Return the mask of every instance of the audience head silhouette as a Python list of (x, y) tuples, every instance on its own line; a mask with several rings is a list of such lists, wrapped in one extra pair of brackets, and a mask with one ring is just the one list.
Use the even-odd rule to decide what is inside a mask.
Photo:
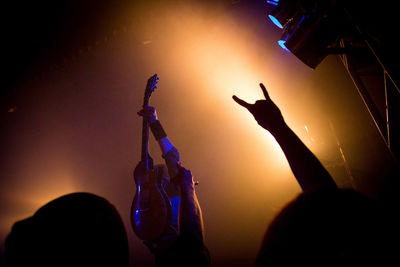
[(124, 226), (120, 216), (115, 207), (104, 198), (88, 193), (73, 193), (58, 198), (41, 207), (33, 216), (15, 223), (6, 241), (6, 263), (8, 267), (21, 266), (129, 266), (129, 259), (128, 242)]
[(376, 263), (388, 260), (389, 250), (392, 245), (388, 243), (390, 232), (387, 221), (382, 210), (374, 200), (354, 190), (328, 190), (301, 194), (281, 211), (272, 222), (267, 230), (255, 266), (273, 266), (294, 263), (306, 266), (339, 266), (351, 264), (358, 266), (362, 263)]

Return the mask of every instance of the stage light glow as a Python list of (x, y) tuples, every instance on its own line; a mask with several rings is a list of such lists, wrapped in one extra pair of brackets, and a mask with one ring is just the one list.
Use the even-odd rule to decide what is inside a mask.
[[(229, 127), (229, 122), (236, 122), (231, 127), (240, 127), (243, 132), (248, 136), (248, 141), (236, 145), (254, 149), (254, 145), (246, 145), (247, 142), (257, 142), (260, 144), (256, 152), (260, 159), (264, 158), (268, 154), (268, 164), (272, 164), (278, 173), (282, 171), (286, 174), (288, 166), (283, 153), (279, 145), (275, 140), (266, 130), (261, 128), (254, 120), (253, 116), (245, 109), (233, 101), (231, 96), (235, 95), (250, 103), (254, 103), (258, 100), (264, 98), (259, 83), (264, 82), (268, 86), (268, 79), (262, 72), (264, 70), (259, 68), (260, 63), (255, 51), (248, 48), (247, 38), (241, 38), (240, 30), (236, 30), (229, 33), (225, 30), (230, 27), (222, 24), (219, 29), (215, 29), (212, 33), (208, 27), (200, 27), (196, 29), (197, 35), (189, 40), (191, 44), (186, 43), (191, 49), (189, 53), (184, 58), (189, 61), (189, 65), (195, 66), (197, 72), (200, 76), (193, 79), (193, 83), (200, 84), (204, 89), (204, 93), (196, 93), (197, 101), (206, 103), (214, 102), (219, 104), (213, 107), (214, 111), (218, 114), (225, 116), (226, 126)], [(272, 95), (276, 92), (273, 88), (269, 88)], [(252, 165), (252, 162), (243, 162), (244, 165)], [(230, 137), (226, 137), (224, 141), (227, 142)], [(223, 22), (228, 25), (232, 22)]]
[(73, 181), (73, 177), (66, 173), (50, 175), (47, 177), (41, 177), (33, 178), (34, 180), (47, 185), (45, 187), (41, 186), (35, 186), (21, 185), (21, 189), (20, 194), (14, 196), (14, 198), (20, 202), (26, 203), (27, 206), (37, 209), (42, 206), (51, 201), (61, 196), (69, 193), (76, 192), (77, 187)]
[[(74, 181), (74, 178), (66, 172), (62, 173), (50, 173), (45, 176), (31, 177), (27, 173), (24, 177), (30, 177), (28, 181), (35, 181), (35, 183), (27, 182), (24, 180), (15, 184), (15, 189), (9, 188), (10, 194), (3, 194), (3, 196), (8, 202), (12, 204), (13, 208), (7, 211), (7, 213), (0, 217), (0, 233), (8, 233), (15, 222), (25, 219), (33, 215), (40, 207), (57, 198), (64, 195), (75, 192), (78, 188)], [(5, 237), (0, 235), (0, 239)]]
[(285, 46), (286, 40), (279, 40), (278, 43), (280, 47), (289, 52), (292, 52)]
[(267, 3), (272, 5), (276, 5), (274, 6), (278, 5), (279, 0), (273, 0), (271, 1), (267, 0)]
[(278, 27), (281, 29), (283, 29), (283, 27), (281, 23), (273, 16), (272, 15), (268, 15), (268, 16), (273, 23)]

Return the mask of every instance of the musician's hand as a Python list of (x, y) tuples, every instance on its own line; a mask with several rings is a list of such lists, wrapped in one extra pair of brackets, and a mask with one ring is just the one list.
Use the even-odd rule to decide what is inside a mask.
[(142, 110), (141, 110), (137, 113), (138, 115), (143, 117), (149, 121), (149, 123), (152, 123), (158, 120), (157, 113), (155, 108), (151, 106), (144, 106)]
[(264, 85), (261, 83), (259, 83), (265, 97), (265, 100), (258, 100), (253, 104), (248, 103), (234, 95), (233, 98), (235, 102), (244, 107), (248, 109), (249, 111), (254, 117), (260, 126), (261, 126), (272, 133), (280, 129), (285, 123), (282, 115), (279, 109), (273, 102), (270, 98), (266, 89)]
[(192, 176), (191, 171), (186, 169), (179, 164), (178, 165), (177, 163), (178, 173), (172, 180), (173, 183), (177, 184), (180, 188), (194, 187), (195, 184)]

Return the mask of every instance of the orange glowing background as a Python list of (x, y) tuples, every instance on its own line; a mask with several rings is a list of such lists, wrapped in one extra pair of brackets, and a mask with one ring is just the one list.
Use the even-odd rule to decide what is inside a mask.
[[(129, 210), (136, 188), (131, 174), (140, 157), (141, 119), (135, 114), (141, 107), (146, 80), (155, 72), (160, 76), (159, 86), (149, 102), (157, 108), (158, 116), (173, 144), (179, 149), (183, 165), (190, 169), (200, 183), (197, 192), (204, 216), (206, 243), (211, 253), (213, 266), (249, 266), (253, 261), (266, 227), (276, 213), (300, 191), (281, 150), (271, 135), (258, 126), (250, 114), (231, 99), (234, 94), (251, 103), (263, 97), (258, 84), (262, 81), (269, 90), (270, 96), (281, 109), (288, 124), (320, 159), (328, 167), (341, 161), (328, 121), (336, 122), (336, 130), (345, 140), (343, 145), (365, 138), (359, 130), (352, 128), (352, 116), (362, 116), (364, 123), (363, 127), (372, 127), (351, 82), (335, 57), (328, 57), (316, 70), (312, 70), (275, 44), (281, 33), (268, 22), (262, 5), (250, 8), (231, 3), (230, 7), (210, 2), (203, 4), (183, 4), (159, 4), (148, 9), (143, 5), (134, 9), (124, 8), (124, 14), (132, 13), (132, 18), (142, 11), (142, 17), (100, 40), (99, 44), (72, 61), (65, 64), (15, 88), (15, 107), (5, 115), (3, 121), (0, 192), (0, 231), (1, 247), (14, 222), (32, 215), (41, 206), (60, 195), (80, 191), (92, 192), (104, 197), (116, 206), (126, 224), (134, 266), (146, 266), (153, 262), (152, 255), (130, 229)], [(336, 168), (328, 169), (340, 185), (349, 186), (348, 177)], [(157, 164), (162, 161), (158, 145), (150, 138), (150, 153)], [(354, 162), (357, 170), (374, 158), (364, 158), (362, 162)], [(351, 161), (352, 151), (346, 150)]]

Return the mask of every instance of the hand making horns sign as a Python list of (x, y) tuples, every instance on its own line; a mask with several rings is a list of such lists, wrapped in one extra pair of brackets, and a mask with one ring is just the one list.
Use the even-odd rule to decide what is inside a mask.
[(258, 100), (253, 104), (248, 103), (234, 95), (233, 96), (233, 100), (243, 107), (247, 108), (254, 117), (260, 126), (271, 132), (277, 130), (281, 127), (285, 125), (283, 117), (279, 109), (270, 98), (266, 89), (264, 85), (260, 83), (261, 90), (262, 90), (266, 100)]

